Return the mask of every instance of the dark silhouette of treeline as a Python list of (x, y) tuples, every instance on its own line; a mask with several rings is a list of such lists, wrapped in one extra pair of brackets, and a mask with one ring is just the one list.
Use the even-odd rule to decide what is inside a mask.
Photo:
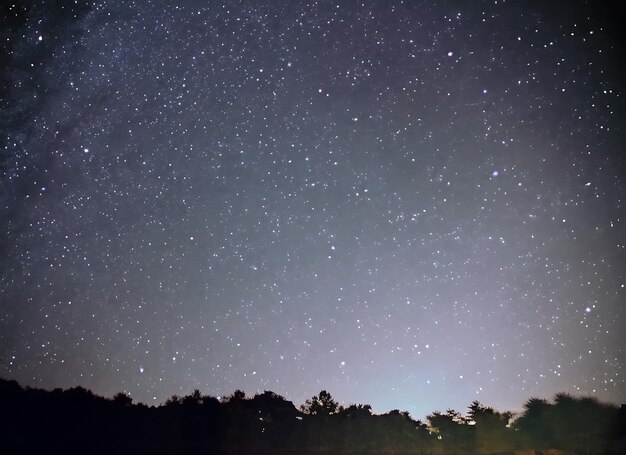
[(395, 410), (379, 415), (373, 414), (369, 405), (339, 406), (329, 393), (322, 391), (297, 409), (292, 402), (270, 391), (249, 398), (240, 390), (223, 399), (202, 395), (198, 390), (184, 397), (174, 396), (158, 407), (136, 403), (127, 395), (119, 393), (109, 400), (81, 387), (50, 391), (21, 387), (17, 382), (0, 379), (0, 454), (47, 453), (120, 453), (292, 454), (430, 454), (434, 455), (507, 454), (626, 454), (626, 408), (602, 403), (593, 398), (578, 398), (558, 393), (552, 402), (536, 398), (527, 401), (522, 412), (515, 418), (511, 412), (499, 412), (476, 401), (472, 402), (465, 416), (456, 411), (434, 412), (427, 417), (427, 423), (412, 419), (407, 412)]

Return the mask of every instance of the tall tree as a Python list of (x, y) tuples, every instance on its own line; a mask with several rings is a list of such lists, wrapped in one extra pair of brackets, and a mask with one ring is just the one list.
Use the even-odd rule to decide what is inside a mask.
[(308, 437), (311, 443), (318, 451), (322, 450), (326, 450), (336, 444), (340, 437), (338, 428), (329, 425), (328, 420), (332, 417), (336, 417), (341, 410), (338, 404), (327, 391), (323, 390), (319, 394), (307, 400), (301, 407), (302, 412), (309, 416), (308, 423)]
[(524, 409), (521, 416), (514, 422), (514, 428), (519, 431), (520, 441), (521, 447), (531, 449), (547, 449), (553, 446), (553, 440), (552, 429), (550, 426), (550, 420), (553, 406), (547, 400), (533, 397), (528, 400), (524, 405)]
[(491, 454), (505, 452), (510, 452), (513, 448), (512, 440), (510, 432), (507, 426), (513, 414), (509, 412), (499, 413), (492, 408), (483, 406), (479, 401), (475, 401), (469, 406), (468, 417), (474, 424), (474, 442), (476, 452), (482, 454)]
[(468, 425), (468, 421), (457, 411), (450, 409), (443, 413), (437, 411), (427, 416), (430, 426), (441, 441), (442, 446), (445, 454), (463, 454), (470, 453), (473, 445), (472, 443), (473, 427)]
[(305, 404), (301, 406), (301, 410), (306, 414), (313, 415), (322, 415), (326, 416), (334, 414), (339, 410), (338, 404), (327, 391), (323, 390), (317, 395), (310, 399), (306, 400)]

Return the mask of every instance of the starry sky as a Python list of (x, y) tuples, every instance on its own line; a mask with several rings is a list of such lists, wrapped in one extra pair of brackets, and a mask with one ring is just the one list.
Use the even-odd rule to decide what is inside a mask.
[(81, 385), (107, 397), (125, 390), (136, 400), (152, 405), (196, 389), (215, 396), (273, 390), (298, 404), (325, 388), (342, 404), (369, 403), (377, 413), (399, 408), (420, 419), (433, 410), (462, 409), (475, 399), (497, 408), (516, 410), (531, 396), (549, 397), (560, 391), (594, 396), (614, 403), (626, 402), (626, 360), (625, 95), (624, 8), (616, 2), (242, 1), (104, 1), (92, 2), (18, 1), (3, 7), (0, 120), (0, 376), (44, 389)]

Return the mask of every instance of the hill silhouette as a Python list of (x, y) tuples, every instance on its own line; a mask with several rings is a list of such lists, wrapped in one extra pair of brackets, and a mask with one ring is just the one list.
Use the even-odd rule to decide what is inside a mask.
[(408, 413), (396, 410), (383, 414), (373, 414), (370, 405), (339, 406), (328, 392), (322, 391), (297, 408), (292, 402), (268, 390), (249, 398), (240, 389), (224, 399), (203, 395), (197, 390), (185, 397), (173, 396), (160, 406), (145, 406), (120, 392), (110, 399), (101, 397), (82, 387), (49, 391), (19, 386), (17, 382), (0, 379), (0, 453), (67, 453), (124, 454), (128, 453), (283, 454), (431, 454), (435, 455), (454, 454), (621, 454), (626, 453), (626, 408), (600, 402), (590, 397), (578, 398), (562, 393), (556, 395), (552, 402), (536, 398), (528, 399), (521, 414), (515, 417), (509, 412), (499, 412), (476, 401), (470, 404), (466, 416), (455, 410), (431, 413), (425, 422), (412, 419)]

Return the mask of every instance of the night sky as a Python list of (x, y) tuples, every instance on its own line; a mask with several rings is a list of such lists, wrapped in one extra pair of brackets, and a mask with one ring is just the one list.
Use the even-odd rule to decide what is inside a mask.
[(613, 403), (626, 403), (626, 207), (626, 134), (624, 10), (617, 2), (217, 1), (168, 2), (136, 0), (89, 3), (20, 1), (2, 7), (0, 127), (0, 377), (43, 388), (83, 386), (107, 397), (125, 390), (136, 400), (152, 405), (196, 389), (215, 396), (273, 390), (298, 404), (325, 388), (342, 404), (369, 403), (377, 413), (399, 408), (420, 419), (433, 410), (464, 409), (474, 399), (503, 410), (517, 410), (530, 396), (550, 397), (555, 393), (590, 394)]

